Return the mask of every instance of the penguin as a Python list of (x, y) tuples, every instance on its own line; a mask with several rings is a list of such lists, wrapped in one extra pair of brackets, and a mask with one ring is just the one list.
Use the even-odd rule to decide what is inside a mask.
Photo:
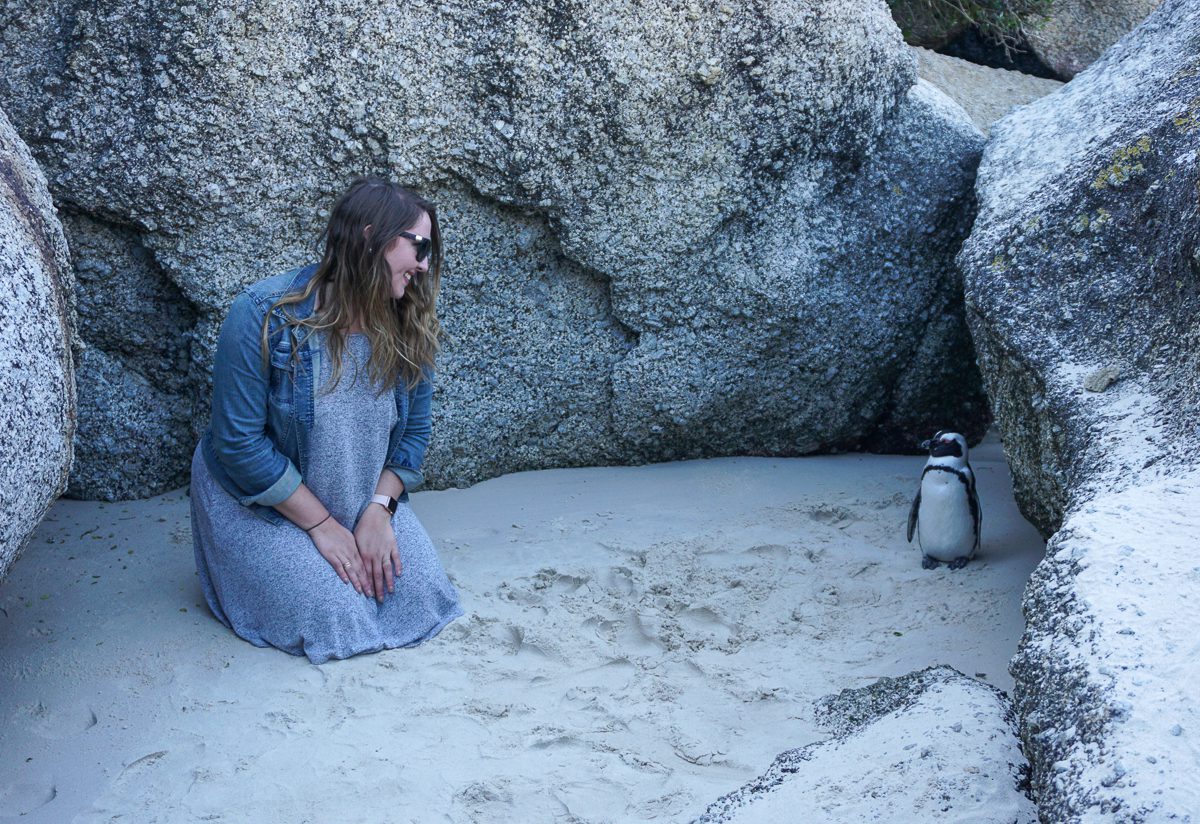
[(921, 445), (928, 448), (930, 456), (924, 468), (917, 494), (912, 505), (908, 521), (907, 540), (911, 544), (915, 531), (923, 554), (922, 565), (924, 569), (935, 569), (941, 561), (949, 562), (950, 569), (960, 569), (968, 563), (980, 546), (981, 510), (976, 490), (975, 478), (968, 461), (968, 449), (965, 437), (959, 433), (940, 431), (930, 440)]

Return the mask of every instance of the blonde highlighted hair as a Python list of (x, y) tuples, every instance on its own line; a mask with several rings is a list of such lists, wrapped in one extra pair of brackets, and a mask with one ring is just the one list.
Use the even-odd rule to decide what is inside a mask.
[[(302, 290), (282, 296), (263, 320), (262, 347), (264, 365), (269, 362), (269, 322), (276, 309), (282, 309), (287, 325), (310, 332), (326, 331), (332, 364), (331, 385), (336, 385), (342, 372), (347, 333), (356, 323), (368, 337), (372, 351), (366, 367), (370, 380), (388, 391), (402, 381), (411, 390), (432, 367), (439, 347), (440, 326), (436, 311), (443, 255), (436, 205), (397, 184), (373, 177), (357, 178), (337, 200), (321, 238), (325, 251), (315, 273)], [(392, 276), (385, 254), (402, 232), (409, 231), (424, 212), (431, 222), (428, 270), (413, 277), (399, 301), (392, 296)], [(317, 290), (320, 297), (320, 307), (307, 318), (295, 318), (286, 309), (307, 300)]]

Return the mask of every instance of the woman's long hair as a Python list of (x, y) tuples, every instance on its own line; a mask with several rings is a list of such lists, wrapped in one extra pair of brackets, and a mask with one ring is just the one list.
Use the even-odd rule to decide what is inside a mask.
[[(386, 390), (393, 389), (401, 379), (409, 390), (420, 381), (424, 372), (432, 368), (439, 345), (440, 326), (436, 312), (443, 255), (436, 205), (398, 185), (372, 176), (355, 180), (336, 202), (320, 241), (324, 243), (323, 258), (303, 290), (281, 296), (263, 321), (262, 336), (263, 364), (269, 364), (269, 320), (276, 309), (283, 309), (289, 326), (327, 333), (333, 369), (330, 386), (336, 385), (342, 372), (347, 332), (356, 321), (372, 345), (367, 371), (371, 381)], [(432, 244), (427, 271), (412, 278), (400, 300), (393, 299), (391, 271), (384, 254), (399, 235), (415, 225), (423, 212), (430, 216)], [(294, 318), (285, 309), (302, 302), (319, 289), (320, 306), (309, 318)]]

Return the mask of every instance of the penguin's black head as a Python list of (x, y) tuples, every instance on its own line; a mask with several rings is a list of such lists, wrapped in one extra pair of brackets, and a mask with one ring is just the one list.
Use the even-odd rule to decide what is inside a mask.
[(956, 433), (943, 431), (939, 431), (928, 443), (929, 452), (931, 457), (963, 457), (963, 449), (960, 441), (961, 437)]

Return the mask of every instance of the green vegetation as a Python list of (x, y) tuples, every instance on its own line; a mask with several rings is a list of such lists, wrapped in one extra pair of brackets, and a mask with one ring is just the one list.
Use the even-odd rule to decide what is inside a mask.
[(976, 26), (981, 34), (1007, 49), (1017, 45), (1021, 29), (1038, 28), (1049, 13), (1054, 0), (888, 0), (889, 7), (907, 42), (911, 44), (937, 48), (966, 28)]

